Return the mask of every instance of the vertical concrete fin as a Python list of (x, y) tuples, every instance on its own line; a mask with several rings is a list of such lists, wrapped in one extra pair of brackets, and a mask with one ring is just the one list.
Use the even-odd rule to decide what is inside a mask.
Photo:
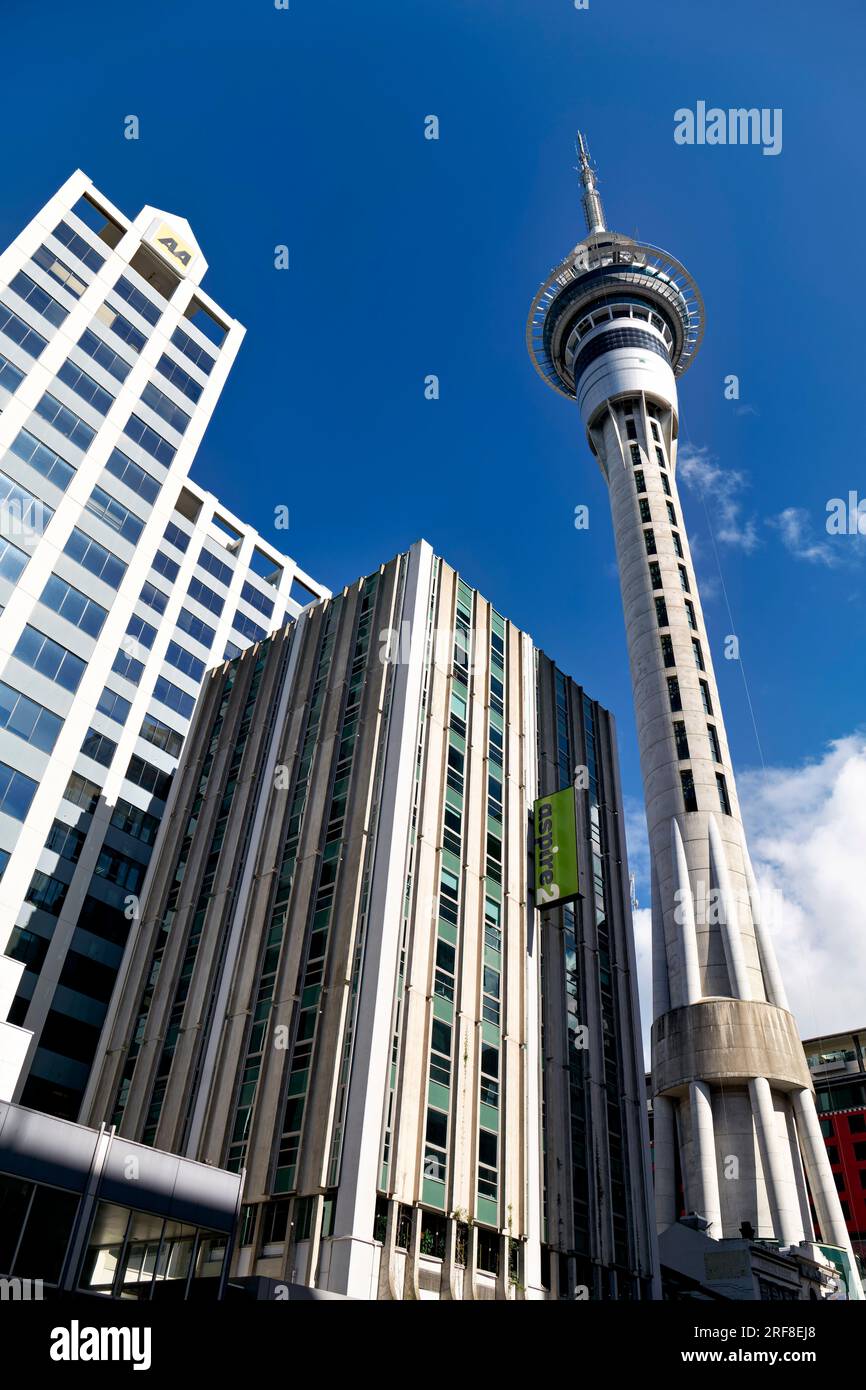
[(722, 934), (730, 983), (733, 996), (747, 1001), (752, 997), (745, 961), (735, 899), (730, 879), (725, 849), (715, 816), (711, 814), (708, 819), (710, 866), (721, 898)]
[(653, 1017), (657, 1018), (669, 1011), (671, 1004), (668, 967), (664, 923), (664, 918), (658, 886), (655, 862), (652, 867), (651, 904), (651, 924), (653, 1003)]
[(697, 1188), (695, 1199), (698, 1205), (698, 1213), (709, 1222), (707, 1233), (712, 1239), (720, 1239), (722, 1235), (721, 1207), (715, 1145), (715, 1135), (710, 1085), (702, 1081), (692, 1081), (689, 1086), (691, 1107), (692, 1133), (695, 1158), (694, 1167)]
[(702, 996), (702, 987), (698, 953), (694, 906), (683, 840), (677, 820), (673, 818), (671, 822), (671, 845), (675, 892), (675, 920), (680, 928), (679, 940), (682, 963), (681, 1004), (691, 1004), (698, 1002)]
[(804, 1231), (797, 1198), (794, 1174), (790, 1166), (790, 1155), (779, 1134), (773, 1095), (768, 1080), (764, 1077), (755, 1077), (749, 1081), (749, 1094), (764, 1176), (765, 1186), (772, 1217), (774, 1234), (783, 1246), (796, 1245), (804, 1239)]
[(753, 922), (758, 945), (766, 993), (770, 1002), (780, 1008), (790, 1011), (786, 992), (779, 968), (769, 927), (763, 920), (761, 895), (743, 834), (743, 855)]

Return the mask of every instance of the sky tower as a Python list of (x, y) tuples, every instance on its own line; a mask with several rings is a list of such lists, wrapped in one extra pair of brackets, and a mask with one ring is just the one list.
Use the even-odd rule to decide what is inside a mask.
[(849, 1251), (856, 1297), (862, 1296), (848, 1234), (818, 1121), (811, 1081), (770, 938), (746, 844), (708, 637), (676, 484), (678, 405), (676, 381), (694, 361), (704, 330), (703, 302), (696, 283), (678, 260), (658, 248), (608, 230), (587, 145), (580, 134), (577, 145), (587, 235), (550, 274), (533, 300), (527, 326), (527, 346), (534, 365), (551, 387), (579, 405), (588, 443), (608, 483), (630, 662), (652, 866), (653, 1029), (656, 1218), (660, 1234), (677, 1220), (682, 1185), (686, 1211), (704, 1217), (710, 1237), (739, 1237), (744, 1223), (785, 1247), (815, 1238), (806, 1181), (824, 1241)]

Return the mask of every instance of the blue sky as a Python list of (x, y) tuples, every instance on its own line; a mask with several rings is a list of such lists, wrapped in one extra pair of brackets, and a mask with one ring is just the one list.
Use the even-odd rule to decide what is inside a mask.
[[(846, 307), (863, 219), (861, 53), (866, 23), (855, 0), (833, 0), (833, 44), (813, 5), (731, 0), (723, 6), (600, 0), (577, 12), (571, 0), (293, 0), (287, 13), (262, 0), (234, 4), (176, 0), (170, 6), (4, 2), (4, 186), (0, 238), (4, 245), (77, 165), (130, 216), (148, 202), (189, 218), (211, 267), (204, 285), (249, 331), (192, 473), (326, 584), (339, 587), (422, 535), (618, 716), (625, 793), (641, 798), (628, 670), (605, 487), (583, 441), (577, 411), (539, 382), (524, 351), (524, 320), (537, 284), (583, 234), (572, 144), (577, 127), (588, 131), (610, 225), (668, 248), (690, 268), (705, 296), (708, 329), (699, 359), (681, 383), (682, 438), (710, 492), (682, 487), (734, 757), (739, 768), (754, 767), (760, 757), (739, 666), (721, 658), (724, 634), (738, 634), (765, 762), (794, 767), (861, 726), (866, 657), (861, 542), (824, 533), (827, 500), (866, 486), (856, 415), (863, 391), (859, 315)], [(756, 147), (677, 146), (673, 112), (696, 104), (783, 108), (783, 152), (768, 158)], [(706, 517), (711, 517), (734, 626), (723, 600)], [(274, 245), (289, 245), (291, 270), (274, 270)], [(291, 507), (289, 534), (272, 529), (278, 505)], [(574, 531), (576, 504), (590, 506), (590, 530)], [(441, 399), (424, 400), (426, 374), (440, 376)], [(724, 376), (739, 376), (740, 401), (724, 400)], [(123, 139), (125, 115), (140, 117), (140, 140)], [(423, 139), (426, 115), (439, 116), (440, 140)]]

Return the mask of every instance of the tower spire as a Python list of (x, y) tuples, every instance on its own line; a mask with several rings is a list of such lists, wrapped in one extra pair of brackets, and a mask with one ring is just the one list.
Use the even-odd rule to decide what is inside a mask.
[(606, 230), (606, 226), (603, 206), (596, 182), (596, 173), (591, 163), (588, 149), (583, 134), (579, 131), (577, 135), (576, 150), (579, 161), (579, 170), (583, 191), (582, 202), (588, 233), (592, 235)]

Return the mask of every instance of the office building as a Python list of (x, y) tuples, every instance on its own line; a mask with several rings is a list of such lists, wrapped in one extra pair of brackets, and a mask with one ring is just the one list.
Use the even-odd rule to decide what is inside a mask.
[(862, 1263), (866, 1261), (866, 1028), (851, 1032), (827, 1035), (805, 1041), (803, 1045), (815, 1090), (821, 1129), (841, 1206), (855, 1252)]
[(648, 827), (652, 874), (654, 1151), (656, 1212), (663, 1260), (665, 1234), (677, 1220), (679, 1191), (684, 1188), (687, 1211), (700, 1215), (711, 1238), (738, 1238), (744, 1226), (788, 1249), (813, 1239), (810, 1193), (822, 1241), (846, 1252), (852, 1296), (862, 1297), (848, 1234), (821, 1134), (812, 1084), (765, 920), (745, 838), (711, 652), (677, 486), (678, 380), (695, 359), (704, 330), (703, 304), (695, 282), (678, 260), (658, 248), (608, 230), (593, 168), (582, 138), (578, 141), (587, 235), (553, 271), (536, 294), (528, 319), (527, 343), (533, 363), (547, 384), (579, 408), (586, 439), (608, 486), (626, 626)]
[(73, 1119), (77, 1112), (177, 761), (205, 669), (273, 630), (326, 591), (187, 476), (245, 331), (210, 298), (201, 286), (207, 263), (185, 219), (147, 206), (131, 222), (78, 171), (0, 256), (0, 926), (0, 1097)]
[[(421, 542), (208, 676), (173, 788), (141, 918), (136, 923), (82, 1114), (89, 1124), (112, 1123), (129, 1138), (247, 1174), (234, 1275), (278, 1278), (363, 1299), (647, 1298), (657, 1285), (627, 868), (613, 720), (443, 561)], [(572, 799), (580, 896), (539, 912), (534, 904), (531, 859), (533, 798), (571, 785), (582, 772)]]

